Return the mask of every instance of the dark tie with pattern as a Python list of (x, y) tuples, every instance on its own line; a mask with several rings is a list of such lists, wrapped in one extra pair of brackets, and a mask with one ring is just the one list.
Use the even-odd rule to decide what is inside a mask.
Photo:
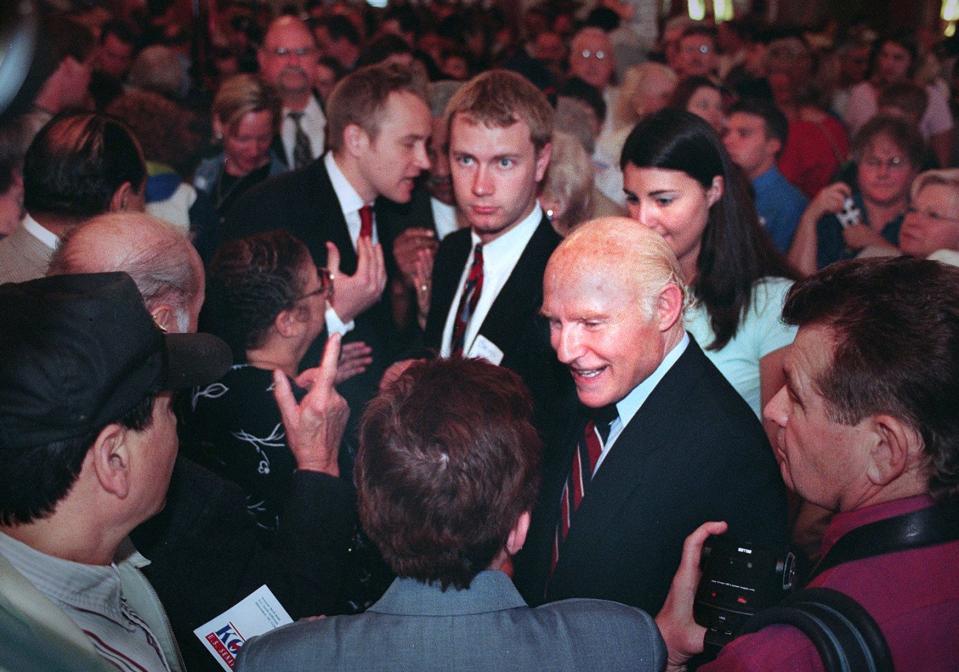
[(287, 114), (293, 121), (295, 125), (293, 156), (294, 168), (297, 169), (304, 167), (312, 161), (312, 153), (310, 141), (302, 127), (301, 122), (304, 113), (291, 111)]
[(450, 351), (452, 356), (457, 357), (463, 355), (465, 333), (470, 319), (474, 312), (482, 289), (483, 281), (483, 265), (482, 244), (477, 243), (474, 249), (473, 262), (466, 280), (455, 317)]
[(571, 518), (580, 505), (591, 480), (603, 448), (608, 440), (613, 420), (617, 417), (615, 407), (608, 407), (594, 412), (595, 422), (593, 418), (587, 422), (582, 436), (573, 455), (571, 469), (562, 493), (561, 504), (561, 512), (555, 535), (552, 556), (551, 575), (558, 561), (560, 544), (566, 539), (571, 525)]
[(373, 211), (372, 207), (368, 205), (365, 205), (360, 208), (359, 212), (361, 224), (359, 235), (360, 238), (371, 238), (373, 229)]

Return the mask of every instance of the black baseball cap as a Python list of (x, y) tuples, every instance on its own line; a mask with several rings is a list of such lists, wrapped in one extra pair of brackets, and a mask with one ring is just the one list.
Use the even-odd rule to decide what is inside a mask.
[(153, 321), (133, 280), (125, 272), (52, 276), (17, 284), (0, 284), (0, 312), (4, 323), (0, 331), (0, 450), (21, 449), (66, 440), (82, 438), (123, 417), (148, 395), (211, 383), (224, 375), (233, 361), (229, 347), (220, 339), (209, 334), (165, 334)]

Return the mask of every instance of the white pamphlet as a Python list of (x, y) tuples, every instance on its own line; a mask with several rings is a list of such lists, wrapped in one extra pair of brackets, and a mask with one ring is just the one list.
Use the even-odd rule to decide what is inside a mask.
[(194, 630), (194, 633), (226, 672), (232, 672), (240, 650), (247, 639), (293, 622), (291, 618), (267, 586), (263, 585), (240, 602), (202, 626)]

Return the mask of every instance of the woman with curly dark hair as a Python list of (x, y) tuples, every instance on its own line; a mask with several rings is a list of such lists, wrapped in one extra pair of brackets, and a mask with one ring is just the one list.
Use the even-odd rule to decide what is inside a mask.
[[(333, 293), (332, 279), (326, 269), (317, 269), (306, 246), (287, 232), (279, 230), (227, 242), (216, 253), (209, 268), (206, 299), (201, 317), (202, 328), (225, 339), (234, 352), (234, 366), (220, 381), (193, 391), (191, 410), (183, 422), (184, 449), (209, 468), (239, 484), (246, 493), (248, 508), (267, 535), (275, 531), (297, 462), (287, 443), (279, 409), (273, 397), (273, 371), (278, 370), (287, 375), (297, 401), (303, 397), (310, 372), (297, 375), (297, 367), (308, 347), (323, 331), (326, 303)], [(349, 376), (354, 362), (338, 371), (338, 379)]]

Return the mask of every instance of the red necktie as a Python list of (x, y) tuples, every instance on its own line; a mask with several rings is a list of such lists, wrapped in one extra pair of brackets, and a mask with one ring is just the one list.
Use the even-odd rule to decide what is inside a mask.
[(603, 418), (598, 429), (596, 423), (591, 419), (587, 422), (582, 436), (573, 455), (571, 469), (562, 493), (560, 518), (557, 524), (552, 555), (551, 575), (558, 561), (560, 544), (566, 539), (571, 525), (571, 517), (579, 507), (585, 494), (585, 490), (592, 478), (604, 444), (609, 439), (610, 423)]
[(368, 239), (372, 237), (373, 225), (373, 211), (372, 207), (368, 205), (365, 205), (360, 208), (359, 212), (361, 223), (359, 237)]
[(456, 314), (451, 342), (451, 355), (455, 357), (462, 356), (463, 352), (465, 333), (470, 319), (475, 310), (483, 286), (483, 265), (482, 244), (478, 243), (474, 249), (473, 262), (466, 280)]

